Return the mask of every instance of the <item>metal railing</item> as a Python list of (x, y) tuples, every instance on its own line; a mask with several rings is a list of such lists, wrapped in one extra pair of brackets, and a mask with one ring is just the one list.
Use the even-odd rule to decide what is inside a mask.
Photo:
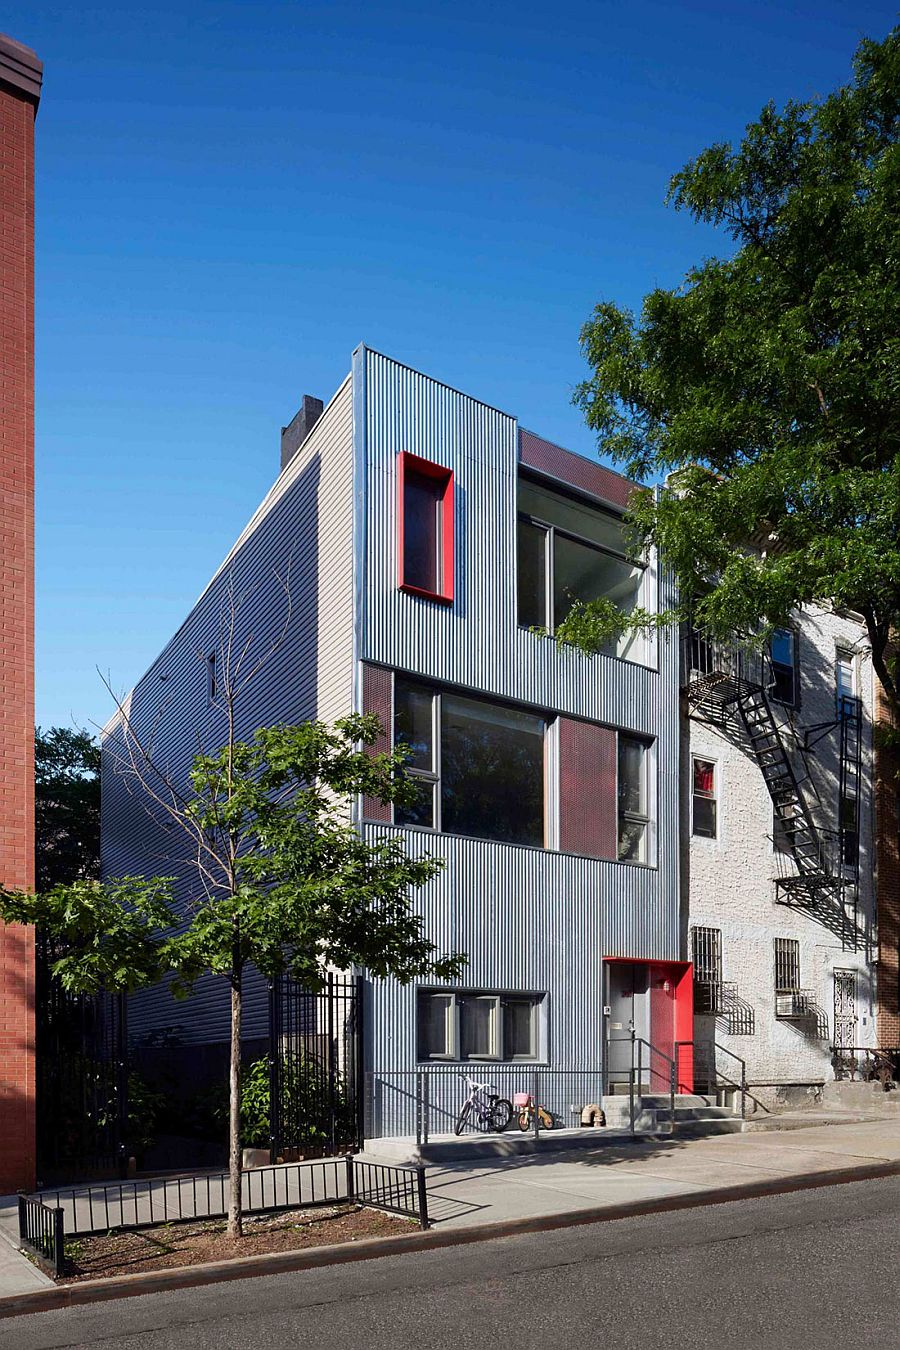
[[(746, 1061), (733, 1051), (717, 1042), (696, 1042), (692, 1039), (675, 1042), (675, 1056), (678, 1069), (678, 1082), (684, 1081), (682, 1075), (693, 1084), (705, 1074), (706, 1090), (719, 1091), (722, 1087), (735, 1089), (740, 1095), (740, 1115), (742, 1120), (746, 1119), (747, 1084)], [(717, 1057), (721, 1053), (740, 1067), (734, 1070), (736, 1077), (725, 1074), (718, 1068)], [(688, 1050), (690, 1054), (689, 1064), (685, 1064)]]
[[(560, 1070), (523, 1063), (496, 1065), (483, 1061), (469, 1061), (462, 1064), (432, 1066), (415, 1070), (379, 1071), (366, 1074), (366, 1138), (396, 1137), (414, 1139), (418, 1147), (428, 1143), (435, 1136), (455, 1135), (458, 1116), (468, 1091), (463, 1080), (467, 1076), (488, 1084), (492, 1092), (513, 1104), (516, 1095), (529, 1096), (533, 1105), (541, 1107), (556, 1128), (580, 1125), (584, 1108), (601, 1109), (604, 1087), (603, 1068)], [(528, 1108), (526, 1130), (537, 1138), (548, 1126), (542, 1125), (538, 1111)], [(477, 1122), (467, 1122), (460, 1132), (467, 1136), (484, 1133)], [(518, 1132), (518, 1111), (514, 1110), (509, 1128)]]
[[(161, 1224), (223, 1217), (228, 1214), (230, 1191), (228, 1172), (152, 1178), (128, 1182), (85, 1185), (20, 1197), (20, 1229), (25, 1220), (37, 1234), (37, 1211), (58, 1215), (65, 1236), (95, 1236), (115, 1230), (135, 1230)], [(423, 1227), (428, 1225), (424, 1170), (390, 1164), (372, 1164), (349, 1155), (338, 1158), (263, 1167), (242, 1172), (242, 1193), (245, 1214), (272, 1213), (349, 1200), (416, 1218)]]
[(832, 1046), (832, 1063), (836, 1079), (848, 1079), (852, 1081), (880, 1081), (887, 1092), (890, 1085), (900, 1083), (900, 1046), (879, 1047), (841, 1046)]
[(21, 1245), (49, 1272), (58, 1277), (63, 1273), (65, 1262), (65, 1246), (64, 1215), (61, 1207), (51, 1208), (37, 1198), (20, 1194), (18, 1198), (19, 1235)]
[(348, 1187), (350, 1196), (363, 1204), (416, 1219), (423, 1230), (429, 1228), (426, 1176), (424, 1167), (388, 1165), (348, 1158)]

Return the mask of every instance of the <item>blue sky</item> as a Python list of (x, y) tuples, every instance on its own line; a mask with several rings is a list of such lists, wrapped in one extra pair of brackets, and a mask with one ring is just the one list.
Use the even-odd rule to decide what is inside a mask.
[(37, 718), (43, 724), (104, 722), (112, 709), (96, 667), (122, 691), (137, 679), (181, 620), (277, 473), (280, 431), (307, 392), (328, 398), (349, 368), (350, 352), (362, 340), (510, 412), (550, 438), (590, 455), (591, 438), (569, 400), (583, 373), (578, 328), (601, 297), (636, 306), (653, 285), (675, 285), (694, 260), (727, 244), (663, 206), (667, 178), (707, 143), (735, 137), (766, 101), (823, 94), (848, 77), (851, 55), (861, 36), (883, 37), (895, 20), (895, 3), (603, 3), (309, 4), (51, 5), (30, 3), (4, 7), (3, 30), (34, 47), (45, 62), (45, 91), (37, 126)]

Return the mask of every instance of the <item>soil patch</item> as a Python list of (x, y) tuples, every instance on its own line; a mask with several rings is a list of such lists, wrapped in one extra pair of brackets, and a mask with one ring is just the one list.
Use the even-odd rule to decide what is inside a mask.
[(225, 1220), (207, 1219), (184, 1223), (159, 1225), (136, 1231), (116, 1231), (100, 1236), (71, 1239), (66, 1244), (67, 1270), (58, 1283), (67, 1283), (150, 1270), (160, 1270), (262, 1254), (348, 1242), (373, 1237), (392, 1236), (417, 1230), (415, 1222), (401, 1217), (345, 1202), (266, 1215), (244, 1216), (244, 1238), (234, 1242), (227, 1237)]

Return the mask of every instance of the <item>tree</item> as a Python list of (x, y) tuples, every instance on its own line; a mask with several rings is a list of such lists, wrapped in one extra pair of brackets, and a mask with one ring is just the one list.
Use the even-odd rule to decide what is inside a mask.
[(100, 748), (88, 731), (54, 726), (45, 732), (38, 726), (35, 733), (35, 841), (36, 887), (40, 892), (74, 880), (96, 877), (99, 872), (100, 836)]
[[(462, 963), (457, 956), (438, 957), (410, 906), (408, 893), (434, 876), (440, 864), (431, 858), (409, 858), (398, 837), (367, 843), (349, 821), (348, 803), (357, 794), (410, 804), (417, 790), (404, 774), (405, 752), (368, 753), (382, 731), (375, 716), (350, 716), (328, 727), (318, 722), (259, 729), (251, 743), (231, 740), (215, 753), (196, 756), (188, 788), (166, 814), (192, 837), (204, 895), (187, 914), (178, 911), (171, 878), (128, 877), (104, 882), (80, 879), (39, 894), (0, 893), (0, 914), (8, 922), (33, 923), (61, 941), (63, 953), (52, 972), (72, 991), (133, 990), (172, 976), (175, 996), (186, 996), (201, 973), (225, 975), (232, 995), (229, 1114), (230, 1236), (242, 1236), (240, 1135), (242, 975), (250, 962), (269, 980), (286, 973), (311, 986), (321, 986), (327, 968), (363, 965), (375, 978), (455, 977)], [(156, 788), (157, 805), (166, 799)]]
[(657, 289), (645, 297), (640, 319), (612, 303), (599, 303), (580, 337), (592, 373), (575, 394), (603, 452), (641, 481), (670, 475), (671, 492), (634, 494), (629, 515), (636, 547), (655, 547), (678, 581), (678, 605), (659, 617), (637, 612), (628, 620), (607, 603), (576, 605), (559, 638), (595, 651), (625, 627), (689, 621), (714, 637), (761, 638), (804, 605), (830, 605), (858, 612), (865, 621), (874, 667), (896, 714), (900, 714), (900, 682), (892, 648), (900, 607), (900, 31), (894, 29), (883, 42), (864, 41), (856, 52), (853, 81), (821, 101), (765, 107), (737, 147), (713, 144), (672, 179), (667, 200), (702, 222), (725, 229), (736, 246), (729, 257), (708, 259), (693, 269), (678, 290)]

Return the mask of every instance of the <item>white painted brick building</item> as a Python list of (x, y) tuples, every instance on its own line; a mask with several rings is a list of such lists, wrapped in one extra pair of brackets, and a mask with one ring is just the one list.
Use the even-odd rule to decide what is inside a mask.
[[(811, 821), (826, 853), (826, 871), (843, 878), (846, 909), (856, 930), (852, 941), (842, 941), (824, 914), (778, 903), (778, 877), (798, 877), (798, 864), (777, 821), (772, 794), (758, 754), (739, 716), (730, 729), (701, 720), (705, 711), (689, 696), (685, 698), (682, 743), (682, 888), (688, 955), (695, 963), (695, 1035), (698, 1045), (717, 1043), (716, 1060), (721, 1072), (739, 1074), (740, 1066), (726, 1051), (742, 1057), (757, 1099), (770, 1106), (817, 1096), (817, 1085), (833, 1077), (833, 1046), (875, 1044), (874, 834), (872, 756), (873, 673), (863, 625), (849, 616), (813, 609), (798, 616), (791, 632), (777, 636), (769, 659), (764, 657), (766, 700)], [(687, 649), (684, 681), (691, 686), (691, 668), (705, 661)], [(844, 774), (841, 770), (842, 714), (851, 713), (853, 726), (844, 729)], [(856, 757), (855, 734), (859, 734), (858, 775), (851, 762)], [(858, 892), (855, 887), (854, 849), (858, 849)], [(800, 1009), (802, 1016), (776, 1015)]]

